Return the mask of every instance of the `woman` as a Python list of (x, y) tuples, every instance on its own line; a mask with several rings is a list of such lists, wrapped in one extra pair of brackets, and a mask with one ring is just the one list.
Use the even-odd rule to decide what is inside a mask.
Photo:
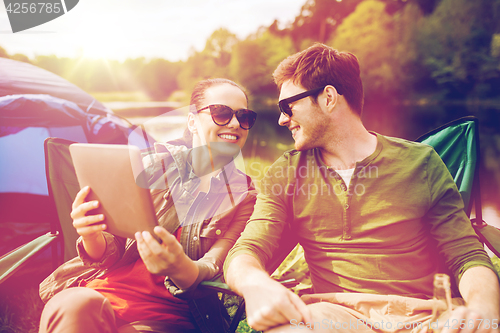
[[(248, 177), (236, 169), (232, 160), (245, 143), (249, 130), (255, 122), (256, 114), (247, 109), (248, 99), (242, 88), (230, 80), (222, 79), (203, 80), (197, 84), (191, 96), (192, 111), (188, 116), (188, 127), (183, 138), (169, 143), (155, 145), (155, 152), (144, 158), (154, 204), (160, 226), (154, 229), (159, 242), (148, 232), (136, 233), (135, 239), (124, 239), (106, 233), (105, 216), (86, 214), (100, 204), (96, 201), (85, 202), (89, 188), (83, 188), (76, 196), (71, 214), (74, 226), (80, 237), (77, 243), (79, 257), (76, 264), (86, 269), (67, 285), (79, 287), (65, 289), (51, 298), (44, 308), (41, 319), (40, 332), (185, 332), (196, 331), (211, 316), (192, 315), (192, 305), (199, 309), (203, 304), (191, 304), (172, 295), (182, 294), (194, 289), (200, 281), (212, 278), (220, 271), (226, 254), (239, 236), (253, 210), (255, 191)], [(69, 264), (58, 269), (45, 281), (68, 277)], [(43, 282), (40, 289), (41, 298), (50, 298), (50, 287)], [(207, 308), (218, 310), (211, 302)]]

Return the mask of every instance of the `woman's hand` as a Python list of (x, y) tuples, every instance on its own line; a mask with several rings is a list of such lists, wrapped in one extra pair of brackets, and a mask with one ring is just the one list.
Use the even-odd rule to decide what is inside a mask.
[(85, 199), (90, 191), (90, 187), (86, 186), (78, 192), (72, 205), (72, 211), (70, 215), (73, 220), (73, 225), (78, 233), (82, 238), (84, 248), (89, 256), (96, 261), (100, 259), (104, 253), (106, 247), (104, 238), (102, 231), (106, 229), (106, 224), (100, 223), (105, 219), (103, 214), (85, 216), (89, 211), (99, 207), (99, 201), (93, 201), (87, 202)]
[(137, 232), (135, 236), (139, 253), (148, 271), (154, 274), (167, 276), (181, 289), (185, 289), (191, 286), (198, 276), (198, 267), (184, 252), (182, 246), (172, 234), (162, 227), (156, 226), (154, 231), (162, 241), (161, 245), (149, 232), (145, 231), (141, 233)]
[(70, 215), (73, 220), (73, 225), (80, 236), (85, 239), (93, 239), (97, 238), (102, 234), (102, 230), (106, 229), (106, 224), (98, 222), (104, 221), (104, 215), (101, 214), (85, 216), (91, 210), (95, 209), (100, 206), (98, 201), (84, 201), (90, 191), (90, 187), (86, 186), (78, 192), (72, 205), (72, 211)]

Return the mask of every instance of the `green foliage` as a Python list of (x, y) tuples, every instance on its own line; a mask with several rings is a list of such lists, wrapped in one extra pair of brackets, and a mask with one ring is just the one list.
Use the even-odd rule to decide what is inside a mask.
[(500, 34), (494, 34), (492, 38), (491, 45), (491, 56), (495, 58), (500, 58)]
[(416, 58), (414, 45), (412, 43), (413, 32), (412, 28), (413, 24), (406, 24), (418, 20), (419, 12), (414, 6), (410, 6), (402, 13), (392, 16), (386, 12), (386, 6), (384, 2), (375, 0), (369, 0), (361, 2), (352, 14), (347, 17), (339, 27), (328, 44), (342, 51), (348, 51), (357, 55), (361, 68), (361, 74), (367, 96), (381, 94), (387, 96), (392, 93), (400, 91), (406, 85), (404, 68)]
[(259, 332), (254, 330), (247, 324), (246, 318), (241, 321), (240, 322), (237, 328), (236, 332), (239, 333), (255, 333)]
[(30, 59), (25, 55), (23, 54), (17, 53), (13, 55), (10, 58), (14, 60), (20, 61), (28, 63), (31, 63)]
[(353, 12), (356, 7), (363, 0), (350, 0), (346, 1), (332, 0), (307, 0), (301, 9), (300, 13), (289, 28), (284, 31), (283, 35), (287, 35), (291, 37), (295, 46), (298, 50), (302, 49), (303, 41), (312, 40), (325, 43), (331, 35), (343, 21), (347, 17)]
[(142, 84), (145, 89), (153, 99), (158, 100), (169, 96), (178, 89), (177, 77), (181, 69), (181, 63), (175, 63), (162, 59), (154, 59), (143, 66), (142, 71), (139, 76)]
[[(293, 46), (291, 39), (288, 37), (278, 37), (266, 31), (256, 36), (252, 36), (234, 46), (234, 55), (230, 65), (232, 76), (239, 82), (240, 82), (250, 91), (254, 98), (251, 105), (255, 109), (269, 109), (269, 104), (275, 104), (266, 101), (267, 96), (271, 95), (276, 99), (276, 87), (273, 82), (272, 77), (273, 71), (282, 60), (295, 52)], [(262, 97), (256, 100), (255, 96)]]
[(231, 59), (231, 53), (234, 46), (238, 41), (236, 35), (232, 33), (228, 30), (224, 28), (220, 28), (214, 32), (207, 40), (204, 52), (205, 53), (213, 57), (215, 64), (219, 67), (224, 67), (228, 66)]
[(9, 58), (9, 56), (5, 49), (1, 47), (0, 48), (0, 57), (7, 58)]
[(233, 79), (230, 70), (230, 63), (233, 57), (233, 49), (238, 42), (237, 37), (227, 29), (221, 28), (212, 33), (212, 34), (207, 40), (204, 50), (200, 52), (194, 51), (187, 61), (182, 64), (182, 68), (177, 78), (179, 87), (186, 91), (191, 91), (195, 84), (199, 81), (203, 79), (218, 77)]
[(204, 50), (199, 52), (194, 50), (185, 62), (172, 62), (162, 59), (128, 59), (121, 63), (113, 60), (80, 58), (60, 58), (53, 55), (38, 56), (32, 60), (21, 54), (10, 55), (0, 46), (0, 56), (32, 63), (60, 75), (87, 91), (96, 92), (136, 91), (147, 94), (151, 99), (164, 100), (180, 89), (185, 92), (182, 98), (176, 95), (175, 99), (186, 100), (195, 83), (202, 79), (213, 77), (225, 77), (236, 81), (249, 89), (252, 107), (258, 110), (270, 110), (275, 108), (277, 96), (272, 77), (273, 70), (284, 58), (317, 42), (325, 42), (335, 48), (354, 53), (360, 60), (365, 93), (368, 99), (384, 97), (399, 100), (420, 96), (446, 98), (494, 98), (500, 95), (500, 0), (304, 0), (304, 4), (294, 21), (283, 29), (277, 20), (269, 28), (261, 27), (252, 35), (241, 41), (227, 29), (219, 28), (207, 39)]
[[(149, 95), (152, 99), (163, 100), (170, 96), (178, 87), (177, 78), (182, 66), (180, 62), (175, 63), (162, 59), (153, 59), (147, 62), (144, 58), (128, 59), (122, 63), (115, 60), (80, 58), (73, 59), (69, 58), (62, 58), (52, 55), (48, 56), (38, 56), (31, 62), (37, 66), (52, 72), (66, 79), (75, 84), (84, 90), (91, 92), (105, 92), (109, 93), (121, 91), (126, 92), (132, 91)], [(16, 55), (12, 57), (14, 59), (29, 62), (27, 57), (20, 55)]]
[(298, 285), (293, 286), (291, 290), (298, 294), (305, 293), (312, 293), (312, 283), (310, 277), (308, 266), (305, 260), (303, 247), (298, 244), (290, 253), (280, 265), (272, 275), (272, 277), (278, 280), (283, 280), (294, 279)]
[(5, 333), (17, 333), (21, 332), (26, 333), (34, 333), (38, 332), (40, 316), (43, 308), (43, 303), (39, 297), (38, 292), (38, 285), (31, 285), (20, 290), (13, 288), (15, 292), (2, 290), (0, 301), (0, 332)]
[[(493, 22), (498, 21), (498, 11), (493, 10), (492, 2), (488, 0), (469, 1), (465, 0), (442, 0), (432, 14), (425, 18), (421, 24), (417, 41), (421, 62), (430, 71), (430, 76), (441, 88), (446, 90), (450, 98), (464, 98), (469, 94), (478, 96), (475, 87), (480, 87), (486, 83), (498, 84), (500, 77), (496, 68), (499, 64), (498, 59), (493, 58), (490, 51), (491, 41), (495, 28)], [(483, 86), (480, 90), (482, 95), (487, 94)]]

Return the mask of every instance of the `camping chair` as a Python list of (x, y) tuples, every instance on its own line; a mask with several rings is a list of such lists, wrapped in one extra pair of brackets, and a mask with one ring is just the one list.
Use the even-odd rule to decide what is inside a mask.
[(19, 247), (7, 253), (0, 257), (0, 284), (4, 282), (33, 258), (49, 245), (54, 243), (59, 234), (58, 231), (52, 231), (38, 237), (30, 242)]
[(72, 224), (72, 220), (70, 216), (73, 200), (80, 189), (73, 165), (69, 150), (69, 145), (76, 142), (59, 138), (48, 138), (44, 141), (45, 161), (46, 173), (49, 196), (53, 201), (56, 208), (58, 219), (57, 224), (62, 235), (59, 239), (60, 251), (58, 266), (64, 262), (77, 256), (76, 245), (76, 241), (79, 236)]
[(492, 226), (487, 225), (482, 218), (482, 212), (479, 177), (480, 146), (478, 122), (477, 117), (469, 116), (455, 120), (425, 134), (414, 141), (425, 143), (431, 145), (440, 156), (448, 168), (455, 182), (464, 202), (464, 210), (469, 218), (474, 205), (475, 211), (475, 218), (471, 219), (471, 223), (480, 239), (496, 256), (500, 257), (500, 230)]
[[(44, 143), (46, 176), (50, 199), (54, 201), (59, 219), (58, 221), (51, 221), (50, 225), (51, 231), (11, 251), (0, 258), (0, 283), (5, 281), (49, 245), (52, 245), (52, 250), (53, 270), (63, 262), (76, 256), (76, 241), (78, 235), (71, 224), (70, 214), (72, 201), (79, 189), (79, 187), (69, 153), (68, 146), (74, 141), (56, 138), (47, 138)], [(61, 198), (66, 198), (65, 202), (61, 202)], [(60, 199), (55, 200), (56, 197)]]
[[(44, 143), (46, 162), (46, 169), (49, 194), (53, 199), (56, 207), (60, 226), (60, 232), (64, 236), (59, 238), (63, 249), (64, 261), (71, 259), (77, 255), (76, 248), (76, 242), (78, 235), (72, 225), (72, 221), (70, 214), (73, 200), (80, 188), (75, 171), (69, 150), (69, 146), (73, 141), (57, 138), (47, 138)], [(220, 291), (216, 282), (214, 287), (202, 288), (183, 297), (188, 300), (194, 298), (201, 298)], [(208, 318), (208, 315), (203, 317), (207, 322), (207, 327), (211, 327), (208, 321), (213, 321), (215, 318)], [(226, 285), (224, 290), (228, 294), (233, 294)], [(235, 321), (234, 332), (238, 324), (239, 319)], [(224, 332), (223, 328), (216, 330), (216, 332)]]

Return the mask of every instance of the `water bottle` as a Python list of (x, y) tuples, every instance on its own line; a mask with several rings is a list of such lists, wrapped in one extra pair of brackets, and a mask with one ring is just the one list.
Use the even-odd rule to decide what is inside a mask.
[(428, 332), (433, 333), (440, 333), (445, 326), (448, 327), (450, 326), (449, 319), (451, 315), (452, 307), (451, 298), (451, 294), (450, 279), (448, 275), (444, 274), (435, 274), (434, 279), (434, 288), (433, 305), (432, 316), (431, 320), (429, 324), (429, 328)]

